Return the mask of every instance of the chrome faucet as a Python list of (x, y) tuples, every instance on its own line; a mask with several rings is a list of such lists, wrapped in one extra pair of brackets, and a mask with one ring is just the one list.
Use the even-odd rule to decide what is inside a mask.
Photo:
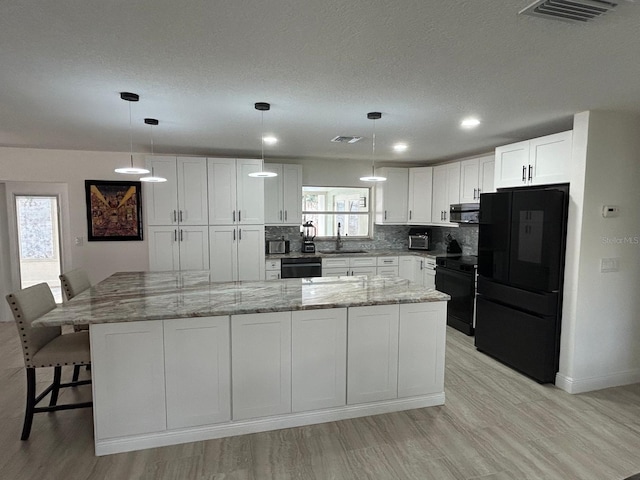
[(340, 250), (342, 247), (342, 241), (340, 233), (341, 222), (338, 222), (337, 227), (336, 247), (336, 250)]

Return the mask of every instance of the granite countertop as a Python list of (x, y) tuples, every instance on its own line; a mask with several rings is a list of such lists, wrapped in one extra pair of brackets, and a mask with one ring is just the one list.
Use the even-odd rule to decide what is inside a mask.
[(33, 326), (52, 326), (125, 322), (211, 316), (375, 305), (448, 301), (449, 295), (418, 285), (397, 277), (324, 277), (262, 281), (211, 283), (208, 271), (192, 272), (124, 272), (115, 274), (33, 322)]
[(442, 250), (438, 251), (432, 250), (409, 250), (405, 249), (401, 250), (381, 250), (353, 250), (343, 247), (340, 253), (330, 253), (326, 251), (318, 250), (314, 253), (291, 252), (287, 254), (266, 254), (266, 260), (272, 260), (286, 258), (293, 258), (316, 257), (324, 258), (331, 257), (331, 258), (344, 256), (347, 257), (370, 257), (393, 256), (417, 256), (434, 258), (438, 256), (457, 256), (461, 254), (449, 254)]

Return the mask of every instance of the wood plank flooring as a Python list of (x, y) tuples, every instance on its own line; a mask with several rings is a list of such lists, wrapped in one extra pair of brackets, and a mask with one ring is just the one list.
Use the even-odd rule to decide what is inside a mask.
[[(19, 439), (23, 417), (25, 381), (21, 353), (14, 324), (0, 323), (0, 480), (160, 479), (201, 480), (323, 479), (518, 480), (620, 480), (640, 472), (640, 384), (577, 395), (569, 395), (552, 386), (539, 385), (476, 351), (471, 339), (452, 329), (447, 330), (446, 405), (364, 418), (101, 457), (94, 457), (91, 409), (36, 415), (30, 440), (23, 443)], [(62, 398), (88, 397), (91, 391), (85, 386), (66, 392)]]

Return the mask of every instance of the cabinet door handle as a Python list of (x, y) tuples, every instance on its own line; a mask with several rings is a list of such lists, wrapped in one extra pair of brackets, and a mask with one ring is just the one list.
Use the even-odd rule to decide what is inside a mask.
[(421, 260), (420, 263), (420, 270), (423, 270), (423, 260)]
[(526, 180), (526, 167), (527, 166), (523, 165), (522, 170), (522, 181), (525, 182)]
[(478, 188), (477, 191), (478, 197), (477, 197), (479, 200), (481, 192), (482, 191), (481, 188)]
[(235, 210), (233, 210), (232, 215), (232, 219), (235, 224), (236, 219), (235, 216)]
[(173, 219), (174, 223), (177, 222), (177, 214), (176, 210), (173, 210)]
[(174, 229), (174, 240), (176, 243), (178, 239), (177, 234), (177, 229)]
[(387, 212), (385, 209), (384, 214), (384, 218), (386, 221), (387, 217)]
[(242, 238), (242, 231), (243, 230), (239, 229), (239, 236), (238, 238), (240, 242)]
[(238, 210), (238, 222), (241, 222), (241, 210)]
[(474, 188), (474, 194), (473, 199), (477, 199), (477, 195), (476, 191), (477, 193), (477, 188)]
[(288, 210), (285, 210), (285, 220), (286, 222), (288, 218), (287, 211)]
[(413, 211), (409, 210), (409, 220), (413, 219), (412, 218), (412, 212)]
[(184, 230), (180, 229), (180, 242), (184, 241), (183, 240), (183, 231)]
[(183, 211), (181, 210), (179, 210), (179, 221), (182, 222), (183, 222)]
[(233, 241), (237, 240), (236, 239), (236, 231), (234, 228), (233, 233)]
[(279, 218), (282, 222), (283, 218), (283, 213), (281, 209), (279, 212)]
[(445, 211), (443, 211), (443, 215), (445, 222), (447, 219), (447, 212)]
[(533, 180), (532, 179), (532, 171), (533, 169), (532, 165), (529, 165), (528, 178), (529, 181)]

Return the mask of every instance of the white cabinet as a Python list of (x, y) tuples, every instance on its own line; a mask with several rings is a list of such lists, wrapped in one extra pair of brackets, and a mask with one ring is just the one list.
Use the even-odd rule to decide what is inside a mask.
[[(96, 324), (90, 328), (92, 357), (100, 360), (92, 363), (92, 383), (94, 404), (100, 408), (94, 408), (95, 435), (97, 440), (163, 431), (166, 427), (164, 350), (163, 345), (163, 328), (162, 321), (143, 321), (139, 322)], [(135, 351), (135, 362), (131, 356)]]
[(433, 171), (433, 167), (417, 167), (413, 168), (409, 168), (408, 208), (408, 223), (413, 225), (430, 224), (432, 219), (432, 199)]
[(375, 276), (377, 273), (377, 261), (376, 257), (346, 257), (341, 255), (337, 257), (322, 258), (322, 276), (328, 277), (337, 276), (355, 276), (360, 275)]
[(262, 160), (254, 159), (207, 158), (207, 169), (209, 200), (209, 225), (264, 224), (264, 183), (262, 178), (249, 177), (249, 173), (260, 171), (262, 167)]
[(375, 189), (376, 202), (375, 221), (376, 224), (406, 224), (408, 219), (408, 184), (409, 174), (407, 168), (386, 167), (378, 169), (379, 174), (386, 177), (387, 181), (377, 183)]
[(233, 369), (232, 378), (233, 420), (282, 414), (291, 412), (291, 312), (236, 315), (231, 317), (232, 343), (231, 353)]
[(433, 167), (433, 176), (432, 219), (432, 224), (444, 224), (449, 223), (449, 213), (451, 204), (458, 204), (460, 201), (459, 193), (460, 185), (460, 161), (452, 163)]
[(211, 280), (219, 282), (228, 281), (260, 280), (264, 278), (265, 264), (264, 225), (245, 225), (239, 226), (231, 225), (209, 226), (210, 268)]
[(569, 170), (572, 148), (572, 130), (556, 134), (503, 146), (495, 148), (495, 179), (494, 184), (495, 188), (562, 183), (569, 182)]
[(493, 185), (494, 181), (494, 155), (466, 160), (460, 162), (460, 185), (459, 190), (460, 196), (459, 203), (479, 203), (481, 193), (489, 193), (494, 191)]
[(399, 272), (400, 277), (429, 288), (435, 288), (435, 269), (433, 268), (435, 264), (435, 259), (417, 256), (406, 256), (400, 257)]
[(152, 226), (148, 228), (149, 256), (150, 271), (185, 270), (209, 270), (209, 241), (208, 226), (180, 226)]
[(229, 340), (230, 336), (228, 316), (186, 319), (164, 320), (164, 335), (167, 423), (167, 429), (174, 429), (219, 423), (231, 420), (230, 359), (230, 349)]
[(281, 278), (281, 260), (277, 259), (275, 260), (267, 260), (265, 263), (265, 280), (273, 280)]
[(381, 306), (349, 307), (348, 326), (348, 337), (347, 405), (392, 399), (397, 397), (398, 363), (398, 339), (399, 305), (385, 305)]
[(302, 222), (302, 166), (289, 164), (271, 164), (269, 163), (264, 165), (264, 170), (267, 171), (277, 173), (277, 177), (269, 177), (264, 179), (264, 187), (265, 199), (264, 203), (265, 217), (265, 223), (269, 225), (300, 225)]
[(145, 184), (146, 208), (147, 225), (206, 225), (208, 216), (207, 197), (207, 167), (205, 158), (191, 157), (173, 157), (156, 156), (147, 158), (146, 165), (156, 175), (166, 177), (168, 182)]
[(384, 276), (395, 277), (399, 276), (399, 257), (395, 256), (391, 256), (389, 257), (386, 256), (382, 257), (377, 257), (377, 275)]
[[(444, 388), (444, 363), (446, 319), (446, 302), (431, 302), (433, 303), (400, 304), (399, 337), (398, 381), (398, 398), (442, 392)], [(430, 365), (431, 368), (425, 369), (423, 365)]]
[(297, 412), (342, 406), (346, 404), (347, 338), (347, 308), (300, 311), (292, 312), (292, 411)]

